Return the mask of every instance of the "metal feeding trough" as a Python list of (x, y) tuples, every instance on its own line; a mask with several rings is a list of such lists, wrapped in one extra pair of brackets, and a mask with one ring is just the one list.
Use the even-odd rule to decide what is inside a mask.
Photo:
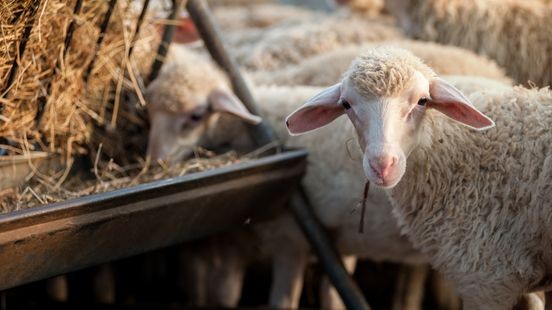
[[(17, 286), (22, 284), (185, 241), (195, 239), (242, 225), (250, 218), (254, 220), (291, 200), (290, 209), (348, 309), (370, 309), (357, 286), (348, 274), (327, 235), (310, 206), (307, 195), (302, 188), (293, 195), (306, 168), (306, 152), (301, 150), (286, 152), (252, 161), (218, 169), (62, 202), (0, 216), (0, 290)], [(236, 94), (253, 114), (261, 115), (236, 63), (228, 54), (221, 39), (221, 35), (205, 0), (171, 0), (172, 8), (167, 20), (175, 20), (181, 2), (186, 3), (186, 8), (211, 57), (226, 71)], [(166, 24), (148, 80), (153, 80), (159, 71), (175, 31), (172, 23)], [(247, 128), (258, 147), (273, 143), (281, 147), (269, 125), (264, 122)], [(96, 49), (101, 46), (116, 0), (109, 0), (109, 8), (102, 21)], [(132, 41), (135, 42), (150, 1), (144, 0), (142, 11), (137, 21)], [(23, 55), (25, 44), (32, 30), (34, 16), (22, 36), (19, 55)], [(67, 26), (64, 57), (67, 52), (75, 26), (75, 19)], [(17, 62), (14, 58), (7, 85), (17, 73)], [(39, 123), (44, 108), (44, 103), (39, 103), (36, 119)], [(83, 0), (75, 0), (74, 15), (80, 12)], [(85, 83), (93, 66), (92, 60), (84, 77)], [(35, 16), (36, 4), (30, 15)], [(127, 57), (133, 52), (130, 47)]]
[(285, 204), (301, 179), (306, 167), (306, 151), (294, 150), (255, 160), (217, 169), (154, 182), (105, 193), (97, 194), (11, 213), (0, 216), (0, 290), (144, 252), (198, 238), (240, 226), (247, 222), (253, 222)]

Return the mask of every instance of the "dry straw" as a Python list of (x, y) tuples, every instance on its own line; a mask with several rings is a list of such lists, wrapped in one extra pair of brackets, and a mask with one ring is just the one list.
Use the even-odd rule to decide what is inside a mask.
[[(71, 196), (55, 194), (67, 191), (73, 185), (62, 183), (71, 176), (70, 170), (76, 157), (81, 155), (93, 162), (97, 158), (95, 168), (106, 171), (115, 166), (131, 166), (139, 163), (147, 140), (147, 122), (142, 91), (159, 42), (152, 16), (147, 14), (136, 39), (134, 33), (140, 11), (130, 0), (109, 1), (101, 0), (83, 0), (81, 10), (75, 10), (78, 0), (7, 0), (0, 3), (0, 89), (7, 90), (1, 94), (0, 131), (0, 147), (10, 155), (25, 154), (40, 150), (60, 154), (63, 162), (61, 170), (38, 173), (37, 169), (22, 189), (10, 190), (10, 193), (0, 193), (1, 199), (0, 204), (5, 210), (24, 207), (28, 204), (56, 201), (59, 197), (67, 198)], [(97, 45), (101, 30), (107, 12), (112, 12), (101, 45)], [(68, 30), (74, 21), (74, 30), (70, 44), (65, 46)], [(34, 200), (22, 199), (27, 195), (33, 195)], [(13, 80), (9, 78), (11, 72), (15, 72)], [(58, 198), (46, 199), (49, 194)], [(98, 152), (100, 144), (104, 149)], [(133, 46), (132, 56), (128, 57)], [(19, 197), (15, 202), (12, 197)], [(15, 62), (17, 70), (13, 71)]]

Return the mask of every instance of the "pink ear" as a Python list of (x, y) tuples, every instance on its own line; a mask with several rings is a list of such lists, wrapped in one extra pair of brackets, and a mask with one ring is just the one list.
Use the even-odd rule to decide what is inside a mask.
[(309, 131), (317, 129), (326, 125), (344, 113), (343, 108), (338, 103), (340, 96), (340, 92), (341, 84), (339, 83), (324, 90), (309, 100), (301, 107), (289, 115), (286, 119), (286, 123), (288, 130), (291, 135), (296, 135), (305, 133)]
[(215, 89), (210, 93), (209, 100), (213, 111), (218, 112), (222, 112), (229, 113), (238, 117), (249, 123), (254, 124), (258, 124), (262, 121), (261, 117), (251, 114), (239, 99), (231, 92), (227, 90)]
[(428, 106), (437, 110), (454, 120), (476, 130), (484, 130), (489, 129), (495, 126), (495, 124), (491, 119), (475, 108), (468, 98), (461, 92), (451, 84), (440, 78), (436, 77), (430, 82), (430, 93), (431, 99), (429, 102)]

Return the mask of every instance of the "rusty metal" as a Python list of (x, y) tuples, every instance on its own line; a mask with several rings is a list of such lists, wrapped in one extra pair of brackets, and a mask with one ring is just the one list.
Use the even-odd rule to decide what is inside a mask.
[(335, 287), (343, 301), (347, 309), (369, 310), (370, 308), (358, 286), (350, 277), (345, 268), (333, 245), (329, 240), (325, 231), (311, 208), (309, 200), (303, 189), (301, 189), (291, 198), (290, 207), (299, 225), (306, 236), (311, 246), (320, 260), (320, 262), (332, 283)]
[[(262, 116), (248, 87), (240, 72), (238, 65), (229, 55), (221, 39), (222, 36), (209, 9), (207, 2), (202, 0), (188, 0), (186, 7), (206, 47), (214, 59), (227, 73), (231, 81), (235, 93), (241, 100), (251, 113)], [(248, 125), (253, 139), (259, 147), (265, 145), (277, 140), (275, 133), (264, 120), (260, 125)]]
[[(293, 203), (291, 209), (315, 252), (320, 259), (330, 279), (338, 291), (348, 308), (355, 309), (370, 309), (362, 294), (343, 266), (327, 234), (322, 227), (319, 220), (313, 212), (302, 186), (300, 190), (302, 199)], [(217, 63), (226, 71), (232, 83), (235, 93), (252, 113), (262, 116), (242, 76), (237, 64), (229, 55), (221, 39), (222, 36), (209, 9), (207, 2), (203, 0), (188, 0), (186, 7), (192, 19), (208, 50)], [(260, 146), (278, 140), (268, 123), (264, 122), (259, 125), (249, 127), (253, 139)]]
[(117, 0), (110, 0), (108, 8), (105, 14), (100, 27), (100, 33), (96, 42), (94, 55), (85, 72), (83, 78), (86, 84), (88, 80), (95, 63), (97, 54), (99, 51), (103, 42), (107, 28), (113, 12)]
[[(40, 0), (34, 0), (31, 5), (31, 10), (27, 18), (27, 22), (24, 28), (24, 30), (18, 47), (18, 51), (13, 61), (6, 81), (4, 87), (0, 93), (0, 95), (4, 98), (8, 97), (9, 89), (17, 74), (19, 66), (18, 60), (23, 58), (28, 40), (31, 34), (35, 19), (36, 14), (40, 5)], [(1, 113), (4, 105), (0, 105), (0, 111)], [(18, 18), (15, 19), (18, 20)]]
[(109, 261), (145, 252), (241, 226), (250, 218), (252, 223), (283, 206), (300, 181), (306, 167), (306, 151), (296, 150), (226, 167), (164, 180), (100, 194), (96, 194), (40, 207), (0, 215), (0, 291), (5, 289)]
[[(164, 62), (171, 41), (174, 35), (175, 29), (174, 23), (170, 23), (165, 25), (162, 37), (161, 43), (159, 44), (156, 57), (153, 63), (147, 80), (148, 82), (154, 80), (157, 76)], [(172, 0), (172, 7), (167, 19), (172, 21), (176, 18), (180, 5), (180, 1), (176, 0)]]
[(145, 0), (140, 14), (138, 18), (133, 36), (131, 45), (128, 52), (127, 57), (131, 56), (141, 28), (141, 26), (145, 17), (147, 10), (149, 6), (150, 0)]
[[(76, 25), (76, 16), (80, 13), (82, 6), (82, 0), (76, 0), (73, 12), (73, 16), (71, 21), (67, 28), (64, 42), (63, 59), (65, 60), (73, 37), (73, 33), (75, 29)], [(39, 124), (45, 110), (45, 106), (48, 98), (44, 96), (38, 99), (37, 110), (35, 117), (35, 123)], [(51, 88), (52, 79), (50, 79), (46, 87), (46, 94), (50, 94)], [(56, 62), (56, 68), (60, 68), (59, 58)], [(52, 74), (55, 74), (55, 69)]]
[(82, 1), (84, 0), (76, 0), (76, 1), (73, 13), (73, 17), (70, 24), (69, 25), (66, 32), (66, 37), (64, 43), (64, 59), (66, 56), (72, 40), (74, 29), (75, 31), (76, 20), (76, 16), (81, 13), (80, 12), (82, 7)]

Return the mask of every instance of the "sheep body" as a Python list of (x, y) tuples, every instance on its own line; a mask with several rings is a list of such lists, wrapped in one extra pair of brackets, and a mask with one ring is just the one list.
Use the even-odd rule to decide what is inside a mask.
[[(473, 306), (485, 304), (491, 309), (504, 309), (511, 306), (522, 293), (536, 289), (536, 284), (551, 273), (552, 243), (550, 239), (552, 216), (549, 209), (551, 198), (552, 157), (550, 147), (552, 138), (547, 127), (552, 121), (552, 92), (547, 89), (528, 89), (516, 87), (507, 91), (483, 91), (472, 94), (470, 98), (483, 112), (495, 120), (498, 129), (476, 134), (435, 114), (428, 115), (432, 122), (426, 122), (426, 130), (431, 137), (431, 146), (418, 148), (410, 156), (407, 164), (409, 168), (400, 182), (390, 193), (402, 229), (416, 245), (432, 257), (432, 264), (456, 282), (459, 291), (467, 304)], [(453, 180), (467, 180), (459, 183)]]
[(539, 85), (544, 86), (552, 84), (552, 60), (549, 56), (552, 48), (552, 33), (549, 25), (552, 12), (552, 6), (542, 1), (496, 0), (479, 1), (475, 0), (415, 0), (411, 1), (393, 0), (387, 0), (386, 4), (391, 12), (395, 15), (404, 31), (409, 35), (416, 38), (444, 43), (457, 45), (489, 56), (506, 69), (507, 73), (521, 83), (526, 83), (530, 80)]
[(298, 22), (305, 19), (311, 18), (316, 14), (311, 11), (295, 6), (272, 3), (262, 3), (245, 6), (231, 6), (215, 7), (213, 13), (220, 28), (227, 32), (241, 31), (248, 29), (261, 29), (275, 26), (281, 23), (289, 23)]
[[(314, 206), (316, 212), (326, 227), (333, 231), (340, 251), (344, 254), (352, 254), (378, 261), (417, 263), (427, 262), (426, 258), (413, 248), (408, 240), (401, 236), (396, 221), (392, 216), (389, 203), (381, 190), (372, 187), (369, 197), (364, 234), (358, 234), (359, 214), (359, 203), (364, 184), (361, 166), (353, 153), (355, 133), (352, 126), (345, 119), (341, 119), (324, 129), (318, 135), (287, 138), (284, 141), (287, 145), (305, 147), (311, 150), (310, 166), (305, 179), (306, 187)], [(175, 60), (168, 62), (156, 81), (151, 84), (147, 94), (148, 103), (153, 110), (157, 109), (156, 102), (168, 105), (167, 109), (176, 115), (191, 108), (190, 103), (207, 102), (196, 97), (208, 97), (208, 90), (221, 83), (227, 83), (219, 69), (212, 65), (201, 64), (206, 60), (194, 55), (187, 55), (184, 49)], [(304, 266), (308, 252), (308, 245), (289, 214), (260, 225), (257, 229), (265, 246), (286, 244), (290, 251), (271, 248), (266, 249), (267, 254), (276, 256), (276, 261), (292, 272), (276, 287), (281, 291), (273, 290), (273, 305), (290, 307), (297, 305)], [(283, 119), (301, 103), (318, 92), (321, 88), (309, 87), (280, 87), (273, 86), (255, 88), (255, 94), (266, 119), (276, 130), (281, 138), (287, 137)], [(240, 149), (252, 145), (245, 133), (245, 127), (229, 116), (224, 115), (210, 119), (202, 144), (206, 146), (221, 146), (232, 140), (235, 149)], [(181, 96), (182, 88), (189, 87), (192, 91), (195, 84), (204, 85), (207, 89), (199, 88), (194, 101), (188, 101), (188, 92)], [(464, 78), (456, 78), (464, 83), (464, 87), (478, 88), (482, 80), (474, 81)], [(165, 100), (160, 102), (156, 91), (160, 91), (159, 96)], [(179, 103), (172, 102), (173, 98), (183, 101)], [(234, 143), (236, 138), (240, 139), (240, 143)], [(193, 70), (197, 73), (186, 73)], [(214, 73), (214, 77), (206, 76)], [(182, 76), (171, 76), (177, 74)]]
[[(463, 298), (465, 309), (510, 309), (527, 293), (543, 288), (552, 271), (551, 225), (552, 215), (549, 205), (552, 200), (552, 154), (550, 146), (552, 138), (548, 125), (552, 122), (552, 93), (548, 88), (528, 89), (521, 87), (501, 87), (477, 91), (468, 95), (476, 108), (495, 121), (497, 128), (477, 133), (458, 123), (471, 124), (476, 128), (488, 128), (493, 122), (475, 110), (468, 110), (469, 100), (445, 82), (437, 78), (433, 70), (408, 51), (395, 48), (378, 48), (364, 54), (355, 60), (347, 72), (340, 87), (334, 86), (317, 97), (318, 109), (324, 105), (328, 110), (313, 110), (314, 103), (309, 102), (290, 116), (286, 121), (292, 133), (299, 133), (303, 130), (312, 130), (313, 126), (299, 127), (297, 115), (315, 124), (316, 129), (329, 121), (314, 122), (301, 113), (315, 111), (319, 117), (330, 111), (341, 112), (332, 105), (338, 96), (352, 102), (346, 110), (358, 136), (363, 154), (361, 171), (371, 180), (381, 180), (390, 198), (402, 232), (413, 242), (414, 246), (430, 257), (432, 265), (452, 279)], [(372, 160), (377, 156), (396, 156), (392, 164), (400, 173), (387, 182), (382, 176), (374, 176)], [(429, 109), (419, 96), (426, 96), (427, 91), (431, 96)], [(377, 136), (390, 123), (395, 130)], [(402, 112), (404, 108), (414, 110), (405, 118)], [(385, 143), (385, 150), (377, 143)], [(475, 118), (479, 123), (469, 123)]]
[(361, 18), (349, 15), (350, 16), (329, 16), (323, 19), (316, 18), (306, 22), (285, 27), (277, 27), (266, 32), (263, 39), (255, 44), (238, 47), (235, 52), (236, 61), (249, 70), (261, 70), (274, 69), (285, 65), (298, 63), (308, 56), (316, 55), (339, 47), (345, 44), (358, 43), (369, 41), (378, 41), (402, 37), (390, 18), (382, 17), (371, 19)]
[(280, 69), (266, 72), (260, 71), (251, 73), (251, 77), (257, 84), (300, 85), (326, 86), (334, 84), (340, 81), (344, 72), (355, 58), (364, 51), (382, 45), (399, 47), (410, 51), (421, 59), (441, 75), (464, 75), (479, 76), (500, 81), (510, 85), (512, 81), (497, 64), (483, 56), (479, 56), (471, 51), (456, 47), (427, 42), (405, 40), (368, 43), (361, 45), (351, 45), (309, 58), (298, 64)]

